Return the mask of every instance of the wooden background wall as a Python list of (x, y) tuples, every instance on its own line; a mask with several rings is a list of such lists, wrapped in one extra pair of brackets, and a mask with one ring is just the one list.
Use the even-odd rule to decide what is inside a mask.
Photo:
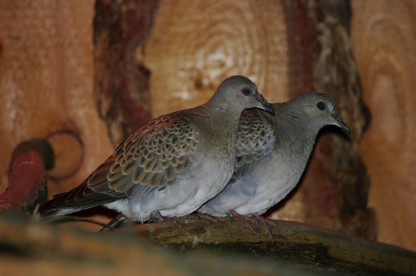
[[(93, 92), (94, 75), (93, 64), (93, 34), (92, 23), (94, 12), (94, 1), (85, 1), (81, 0), (76, 2), (42, 0), (37, 2), (27, 1), (0, 1), (0, 50), (0, 85), (1, 119), (0, 130), (1, 144), (0, 149), (1, 187), (3, 191), (8, 185), (7, 176), (8, 164), (13, 150), (20, 142), (34, 138), (44, 138), (58, 131), (73, 130), (79, 133), (85, 146), (85, 159), (80, 169), (71, 177), (61, 181), (50, 181), (50, 195), (81, 182), (90, 171), (109, 155), (112, 149), (104, 123), (99, 117)], [(80, 151), (76, 143), (71, 142), (71, 138), (63, 138), (74, 146), (67, 150), (63, 147), (62, 152), (55, 153), (60, 160), (56, 162), (57, 167), (53, 174), (58, 177), (65, 176), (73, 170), (71, 163), (79, 162), (72, 154)], [(66, 158), (71, 159), (67, 163)]]
[(412, 178), (416, 171), (416, 123), (416, 112), (414, 108), (416, 91), (416, 81), (414, 69), (416, 65), (416, 1), (398, 1), (393, 4), (389, 1), (358, 1), (351, 1), (354, 15), (352, 23), (352, 35), (355, 43), (354, 52), (363, 87), (364, 100), (368, 105), (372, 114), (372, 123), (361, 144), (361, 149), (371, 177), (371, 187), (369, 197), (369, 205), (376, 210), (379, 227), (379, 240), (409, 248), (416, 249), (416, 239), (414, 233), (416, 229), (416, 216), (414, 196), (416, 192), (416, 185)]
[[(271, 217), (301, 221), (369, 238), (375, 233), (380, 241), (416, 250), (416, 213), (412, 199), (416, 186), (412, 180), (416, 150), (413, 144), (416, 132), (412, 122), (416, 116), (413, 108), (415, 83), (412, 69), (416, 63), (415, 1), (399, 0), (393, 6), (387, 1), (329, 1), (327, 7), (319, 1), (159, 1), (102, 1), (96, 5), (93, 0), (62, 1), (40, 0), (36, 1), (0, 1), (0, 157), (0, 191), (7, 187), (7, 170), (12, 151), (21, 141), (51, 135), (56, 147), (56, 168), (50, 173), (54, 178), (49, 181), (50, 194), (65, 190), (78, 184), (111, 153), (114, 145), (134, 127), (151, 117), (205, 102), (224, 78), (232, 74), (243, 74), (253, 79), (270, 102), (286, 100), (300, 92), (313, 89), (327, 89), (336, 99), (342, 116), (353, 129), (349, 143), (338, 133), (321, 135), (308, 170), (300, 187)], [(360, 105), (361, 87), (357, 75), (361, 81), (363, 98), (371, 113), (372, 119), (366, 134), (361, 131), (365, 124), (365, 111)], [(73, 136), (56, 134), (64, 129), (78, 133), (85, 149), (81, 167), (77, 167), (82, 156), (82, 147)], [(355, 169), (346, 172), (342, 160), (354, 161)], [(365, 167), (360, 165), (362, 155), (371, 180), (371, 186), (367, 187)], [(331, 69), (329, 60), (334, 57), (344, 62)], [(352, 205), (354, 213), (346, 215), (343, 207)], [(340, 192), (346, 184), (350, 195), (343, 197)], [(132, 121), (130, 114), (141, 114)], [(342, 84), (328, 86), (338, 80)], [(327, 72), (338, 72), (331, 76)]]

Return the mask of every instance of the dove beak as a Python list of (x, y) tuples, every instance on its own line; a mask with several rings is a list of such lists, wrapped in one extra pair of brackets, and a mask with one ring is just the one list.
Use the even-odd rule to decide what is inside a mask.
[(336, 122), (336, 124), (334, 125), (336, 125), (345, 131), (345, 132), (350, 133), (350, 129), (347, 125), (347, 124), (343, 122), (341, 118), (339, 118), (339, 116), (334, 112), (331, 116)]
[(261, 103), (262, 106), (258, 108), (260, 108), (266, 111), (274, 116), (275, 112), (270, 103), (268, 103), (266, 99), (259, 93), (258, 92), (255, 96), (256, 100)]

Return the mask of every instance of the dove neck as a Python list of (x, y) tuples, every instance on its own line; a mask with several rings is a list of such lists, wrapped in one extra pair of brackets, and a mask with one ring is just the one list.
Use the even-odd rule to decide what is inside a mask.
[(220, 141), (228, 141), (235, 142), (237, 134), (238, 124), (239, 119), (241, 114), (237, 113), (237, 115), (235, 111), (232, 112), (228, 109), (220, 107), (217, 105), (212, 105), (210, 103), (202, 105), (198, 108), (198, 117), (194, 120), (202, 120), (206, 130), (208, 136), (213, 136)]
[(224, 101), (220, 101), (216, 98), (212, 98), (207, 104), (201, 106), (211, 118), (211, 120), (218, 122), (216, 123), (222, 122), (226, 125), (233, 126), (237, 129), (239, 119), (244, 108), (239, 106), (238, 104), (231, 103), (231, 104)]
[(273, 127), (276, 139), (280, 144), (286, 148), (290, 148), (293, 153), (297, 155), (309, 157), (314, 145), (316, 137), (319, 131), (319, 128), (314, 127), (312, 123), (308, 121), (301, 112), (299, 112), (287, 103), (275, 104), (273, 107), (276, 113), (276, 117), (273, 121), (274, 126)]

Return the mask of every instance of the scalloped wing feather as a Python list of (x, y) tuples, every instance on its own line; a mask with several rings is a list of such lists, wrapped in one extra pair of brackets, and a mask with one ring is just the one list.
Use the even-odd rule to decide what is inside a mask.
[[(112, 195), (117, 195), (122, 194), (130, 198), (134, 198), (151, 192), (156, 189), (160, 189), (173, 183), (179, 175), (190, 166), (190, 158), (198, 143), (199, 135), (199, 129), (180, 113), (176, 112), (162, 116), (152, 121), (137, 131), (129, 137), (120, 145), (111, 158), (113, 162), (108, 162), (106, 168), (88, 181), (88, 187), (98, 193), (102, 193)], [(105, 173), (105, 177), (97, 177)]]
[(273, 125), (271, 119), (268, 117), (272, 115), (266, 114), (262, 111), (255, 109), (249, 109), (244, 111), (240, 119), (236, 144), (236, 152), (235, 154), (236, 158), (233, 175), (232, 179), (237, 179), (243, 176), (250, 171), (252, 166), (262, 158), (270, 154), (273, 149), (275, 141), (275, 136), (273, 130)]

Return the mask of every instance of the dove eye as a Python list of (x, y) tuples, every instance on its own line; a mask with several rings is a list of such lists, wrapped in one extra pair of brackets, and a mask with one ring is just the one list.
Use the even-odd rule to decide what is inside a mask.
[(241, 92), (242, 92), (242, 94), (246, 96), (250, 95), (251, 91), (247, 88), (243, 88)]
[(326, 104), (323, 102), (318, 102), (316, 105), (319, 110), (321, 110), (321, 111), (326, 109)]

